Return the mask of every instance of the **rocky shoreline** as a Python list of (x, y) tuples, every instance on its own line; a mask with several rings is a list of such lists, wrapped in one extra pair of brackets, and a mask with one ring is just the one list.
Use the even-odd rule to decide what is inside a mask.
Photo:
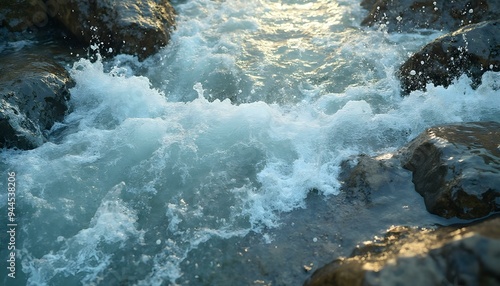
[(498, 267), (500, 260), (500, 217), (496, 216), (479, 223), (472, 223), (466, 226), (450, 226), (439, 228), (435, 230), (410, 228), (401, 226), (390, 228), (383, 238), (379, 238), (359, 248), (355, 249), (350, 258), (339, 258), (316, 271), (304, 284), (309, 286), (318, 285), (460, 285), (498, 285), (500, 274)]
[[(385, 236), (354, 249), (350, 258), (332, 257), (334, 261), (315, 271), (304, 285), (397, 285), (412, 281), (412, 285), (436, 284), (481, 285), (500, 285), (500, 273), (496, 267), (500, 264), (500, 144), (500, 124), (496, 122), (467, 122), (429, 128), (398, 152), (372, 158), (362, 155), (345, 162), (342, 176), (343, 184), (342, 193), (348, 200), (371, 201), (378, 190), (398, 187), (409, 188), (421, 195), (428, 212), (446, 218), (459, 218), (471, 222), (465, 225), (440, 227), (431, 230), (400, 225), (388, 230)], [(83, 53), (91, 54), (94, 48), (107, 57), (122, 53), (132, 54), (143, 60), (168, 43), (171, 31), (175, 25), (175, 12), (170, 3), (164, 0), (119, 1), (119, 7), (111, 9), (104, 1), (92, 1), (86, 4), (80, 1), (32, 1), (26, 6), (24, 0), (3, 1), (0, 5), (0, 40), (6, 44), (0, 45), (0, 93), (1, 97), (0, 116), (0, 148), (33, 149), (47, 141), (49, 130), (68, 113), (69, 90), (74, 84), (65, 67)], [(425, 46), (403, 63), (397, 72), (403, 97), (416, 90), (425, 90), (429, 84), (447, 86), (464, 74), (470, 77), (472, 88), (476, 88), (487, 71), (500, 71), (500, 2), (491, 0), (475, 1), (419, 1), (365, 0), (360, 3), (369, 13), (361, 24), (393, 33), (427, 29), (441, 30), (447, 33)], [(22, 46), (36, 41), (36, 53)]]
[[(500, 265), (500, 235), (499, 231), (500, 189), (500, 126), (499, 122), (477, 122), (436, 126), (428, 129), (403, 148), (397, 152), (376, 157), (361, 156), (352, 161), (358, 161), (352, 168), (344, 168), (344, 176), (343, 192), (364, 200), (369, 200), (378, 193), (391, 188), (392, 185), (401, 186), (400, 192), (412, 192), (406, 188), (413, 187), (423, 198), (425, 206), (430, 213), (446, 218), (461, 218), (465, 221), (469, 220), (471, 224), (463, 223), (458, 226), (441, 227), (431, 230), (427, 228), (417, 228), (401, 225), (390, 228), (382, 239), (378, 237), (353, 250), (349, 258), (340, 257), (314, 272), (304, 285), (400, 285), (411, 280), (413, 285), (498, 285), (500, 281), (500, 272), (493, 266)], [(403, 174), (412, 172), (412, 184), (402, 182), (408, 178)], [(396, 182), (394, 178), (401, 178), (401, 182)], [(346, 162), (346, 166), (353, 163)]]
[[(415, 190), (423, 197), (427, 209), (430, 213), (447, 218), (455, 217), (470, 220), (467, 225), (439, 227), (435, 229), (417, 229), (401, 225), (390, 228), (382, 239), (378, 237), (353, 250), (349, 257), (339, 257), (314, 272), (304, 284), (308, 286), (331, 285), (427, 285), (500, 285), (500, 216), (500, 124), (496, 122), (468, 122), (431, 127), (395, 154), (388, 154), (374, 158), (363, 156), (355, 159), (358, 163), (346, 162), (345, 166), (356, 165), (344, 170), (343, 192), (360, 194), (369, 201), (372, 192), (386, 188), (406, 170), (412, 171), (412, 180)], [(500, 3), (493, 1), (415, 1), (365, 0), (360, 4), (370, 12), (361, 24), (396, 32), (401, 32), (419, 29), (445, 30), (449, 32), (425, 46), (409, 58), (397, 71), (403, 96), (415, 90), (425, 90), (428, 84), (448, 86), (456, 79), (464, 74), (471, 78), (471, 86), (475, 88), (480, 84), (482, 75), (488, 71), (500, 71), (500, 44), (499, 37)]]
[[(169, 42), (171, 32), (175, 25), (175, 12), (171, 4), (166, 0), (119, 1), (111, 3), (107, 1), (92, 1), (88, 3), (74, 0), (68, 1), (47, 1), (41, 0), (29, 1), (15, 0), (0, 2), (0, 43), (0, 68), (3, 72), (0, 78), (1, 105), (0, 110), (0, 125), (4, 131), (0, 136), (0, 148), (15, 148), (26, 150), (35, 148), (47, 141), (47, 133), (55, 122), (62, 120), (66, 112), (69, 95), (68, 89), (72, 87), (73, 83), (68, 74), (65, 65), (70, 64), (83, 55), (91, 55), (98, 52), (102, 57), (110, 57), (122, 53), (135, 55), (140, 61), (155, 53)], [(38, 56), (47, 53), (47, 58)], [(54, 50), (54, 43), (60, 48)]]

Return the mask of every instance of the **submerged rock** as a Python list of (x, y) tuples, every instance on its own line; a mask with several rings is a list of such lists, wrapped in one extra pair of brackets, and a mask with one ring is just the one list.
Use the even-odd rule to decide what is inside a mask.
[(482, 75), (487, 71), (500, 71), (500, 20), (496, 21), (490, 21), (468, 26), (441, 37), (428, 44), (416, 53), (401, 66), (398, 72), (398, 77), (400, 78), (403, 95), (407, 94), (415, 90), (425, 90), (426, 84), (430, 83), (447, 87), (454, 80), (463, 74), (465, 74), (471, 78), (473, 87), (477, 87), (481, 82)]
[(500, 123), (494, 122), (477, 122), (433, 127), (428, 129), (416, 138), (403, 151), (403, 166), (413, 172), (413, 181), (416, 191), (424, 197), (426, 207), (431, 213), (448, 218), (455, 217), (466, 219), (471, 219), (483, 217), (500, 210)]
[(342, 190), (346, 195), (347, 199), (370, 203), (380, 194), (388, 195), (396, 192), (401, 193), (407, 193), (406, 196), (410, 196), (409, 192), (413, 192), (413, 187), (411, 181), (411, 173), (401, 167), (400, 159), (397, 156), (397, 154), (386, 154), (380, 157), (370, 157), (366, 155), (361, 155), (342, 163), (342, 171), (339, 179), (342, 183)]
[(377, 25), (384, 25), (391, 32), (395, 31), (406, 32), (418, 29), (428, 29), (452, 31), (466, 25), (489, 20), (495, 20), (500, 18), (500, 2), (495, 0), (472, 0), (439, 1), (429, 0), (425, 1), (419, 0), (364, 0), (361, 4), (365, 9), (370, 10), (368, 16), (362, 21), (362, 25), (372, 26)]
[(107, 0), (89, 1), (69, 0), (67, 1), (52, 1), (51, 10), (54, 16), (58, 20), (81, 41), (98, 46), (101, 54), (112, 55), (123, 53), (137, 55), (141, 60), (157, 52), (159, 48), (166, 45), (170, 38), (170, 30), (174, 25), (174, 10), (170, 3), (166, 0), (115, 1)]
[(0, 148), (34, 149), (46, 140), (46, 132), (57, 121), (62, 120), (67, 109), (66, 103), (69, 98), (69, 89), (73, 83), (68, 72), (54, 60), (42, 57), (38, 54), (20, 52), (15, 54), (3, 55), (0, 59), (0, 95), (0, 128), (2, 132), (0, 136)]
[(481, 223), (464, 227), (446, 227), (435, 230), (418, 229), (405, 227), (394, 227), (388, 230), (385, 237), (366, 242), (365, 245), (353, 251), (351, 257), (338, 259), (317, 270), (303, 285), (309, 286), (332, 285), (346, 285), (350, 286), (363, 285), (430, 285), (499, 285), (500, 281), (500, 228), (500, 218), (498, 217)]

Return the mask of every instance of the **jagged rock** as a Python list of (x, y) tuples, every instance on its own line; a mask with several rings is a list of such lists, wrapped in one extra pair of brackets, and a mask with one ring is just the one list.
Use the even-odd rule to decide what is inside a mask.
[(479, 218), (500, 210), (500, 122), (477, 122), (438, 126), (428, 129), (412, 141), (402, 152), (404, 167), (413, 172), (413, 181), (416, 191), (424, 197), (426, 207), (429, 212), (446, 218), (455, 217), (466, 219)]
[(425, 90), (426, 84), (430, 83), (447, 87), (454, 80), (463, 74), (465, 74), (471, 78), (473, 88), (477, 87), (481, 82), (482, 75), (487, 71), (500, 71), (500, 21), (490, 21), (468, 26), (450, 34), (445, 35), (435, 40), (416, 53), (401, 66), (398, 73), (401, 83), (403, 95), (407, 94), (415, 90)]
[(170, 30), (174, 25), (174, 9), (167, 0), (151, 0), (129, 1), (104, 0), (90, 1), (69, 0), (65, 1), (51, 1), (50, 11), (59, 21), (81, 41), (99, 46), (100, 53), (104, 55), (114, 55), (120, 53), (133, 54), (143, 59), (157, 52), (159, 48), (166, 45), (170, 38)]
[(500, 279), (500, 222), (499, 217), (481, 223), (464, 227), (446, 227), (435, 230), (419, 229), (404, 227), (394, 227), (389, 230), (384, 238), (366, 242), (364, 246), (354, 250), (350, 258), (340, 258), (317, 270), (303, 285), (308, 286), (337, 285), (339, 286), (376, 285), (390, 286), (396, 285), (500, 285)]
[(365, 9), (369, 10), (368, 16), (362, 21), (362, 25), (372, 26), (377, 25), (382, 25), (386, 26), (389, 32), (397, 31), (406, 32), (418, 29), (430, 29), (452, 31), (466, 25), (489, 20), (496, 20), (500, 18), (500, 2), (495, 0), (457, 0), (453, 1), (437, 0), (364, 0), (361, 4)]
[(1, 56), (0, 61), (0, 98), (0, 131), (0, 148), (34, 149), (46, 140), (46, 131), (57, 121), (62, 120), (67, 109), (66, 101), (70, 98), (68, 89), (73, 83), (68, 72), (54, 60), (42, 57), (38, 54), (33, 54), (22, 52)]

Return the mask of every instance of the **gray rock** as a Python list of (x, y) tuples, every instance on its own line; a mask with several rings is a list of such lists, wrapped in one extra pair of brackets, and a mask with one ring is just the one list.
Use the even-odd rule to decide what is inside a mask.
[(90, 1), (69, 0), (65, 1), (50, 1), (50, 13), (58, 20), (82, 42), (98, 45), (102, 55), (114, 55), (120, 53), (133, 54), (143, 59), (157, 52), (159, 48), (166, 45), (170, 38), (170, 30), (174, 25), (174, 9), (167, 0), (150, 0), (130, 1), (102, 0)]
[(0, 61), (0, 98), (0, 131), (0, 148), (8, 148), (31, 149), (35, 148), (47, 140), (45, 132), (57, 121), (62, 120), (67, 109), (66, 103), (69, 98), (69, 89), (73, 83), (67, 71), (55, 61), (48, 58), (41, 57), (37, 54), (26, 53), (21, 51), (15, 54), (1, 56)]
[(461, 285), (499, 285), (500, 281), (500, 228), (500, 218), (497, 217), (478, 224), (461, 227), (445, 227), (435, 230), (394, 227), (390, 229), (384, 237), (365, 242), (363, 246), (356, 249), (349, 258), (340, 258), (317, 270), (303, 285), (310, 286), (335, 285), (347, 285), (351, 286), (362, 285)]
[(482, 75), (487, 71), (500, 71), (500, 20), (498, 21), (491, 21), (467, 26), (452, 33), (443, 36), (435, 40), (424, 47), (405, 62), (400, 68), (398, 72), (398, 76), (401, 82), (402, 94), (405, 95), (414, 90), (425, 90), (426, 84), (430, 83), (447, 87), (454, 80), (463, 74), (468, 75), (472, 80), (472, 86), (477, 87), (481, 82)]
[(456, 0), (452, 1), (436, 0), (364, 0), (361, 4), (365, 9), (370, 10), (368, 16), (362, 21), (362, 25), (372, 26), (377, 25), (382, 25), (386, 26), (389, 32), (399, 31), (404, 32), (412, 31), (416, 29), (431, 29), (438, 30), (453, 31), (463, 26), (484, 21), (500, 19), (500, 2), (495, 0)]
[[(342, 166), (342, 171), (339, 179), (342, 183), (342, 190), (348, 200), (370, 203), (378, 196), (383, 195), (394, 195), (394, 193), (413, 192), (413, 186), (411, 182), (411, 173), (401, 167), (400, 159), (397, 156), (397, 154), (385, 154), (380, 157), (371, 157), (364, 154), (343, 162)], [(410, 197), (407, 193), (406, 197)]]
[(438, 126), (430, 128), (413, 140), (402, 152), (404, 167), (413, 172), (413, 181), (416, 191), (424, 197), (426, 207), (429, 212), (446, 218), (455, 217), (466, 219), (471, 219), (483, 217), (500, 210), (500, 122), (477, 122)]

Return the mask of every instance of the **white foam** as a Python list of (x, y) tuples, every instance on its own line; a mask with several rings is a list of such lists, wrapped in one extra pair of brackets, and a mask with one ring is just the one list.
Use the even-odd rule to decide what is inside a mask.
[(100, 275), (104, 273), (111, 262), (114, 252), (124, 247), (126, 243), (143, 244), (144, 231), (137, 229), (135, 223), (137, 219), (134, 211), (126, 207), (119, 197), (120, 193), (125, 186), (123, 182), (111, 189), (100, 205), (90, 223), (89, 227), (83, 229), (70, 238), (58, 237), (57, 242), (62, 243), (61, 249), (51, 251), (40, 258), (32, 257), (27, 249), (23, 251), (27, 253), (23, 260), (22, 266), (24, 271), (30, 274), (30, 284), (44, 284), (48, 281), (65, 281), (64, 278), (69, 276), (83, 284), (95, 283)]
[[(130, 263), (142, 264), (145, 274), (137, 278), (138, 285), (160, 285), (166, 281), (175, 284), (181, 279), (184, 271), (182, 264), (192, 251), (211, 239), (243, 236), (251, 232), (261, 232), (264, 242), (271, 243), (273, 238), (264, 230), (280, 226), (280, 214), (304, 207), (307, 195), (313, 189), (324, 195), (335, 195), (339, 190), (338, 175), (342, 161), (352, 155), (363, 153), (376, 154), (396, 150), (426, 128), (440, 123), (480, 120), (500, 120), (499, 73), (489, 72), (484, 75), (482, 84), (476, 91), (469, 87), (470, 80), (463, 76), (448, 88), (428, 86), (426, 92), (417, 91), (405, 98), (399, 97), (399, 87), (394, 72), (400, 62), (426, 38), (413, 35), (394, 37), (383, 32), (359, 29), (349, 17), (340, 15), (323, 27), (311, 26), (322, 31), (316, 37), (299, 30), (295, 41), (282, 41), (271, 36), (269, 17), (286, 11), (296, 13), (310, 10), (307, 6), (256, 2), (195, 0), (179, 4), (180, 18), (170, 45), (148, 62), (140, 64), (125, 56), (118, 57), (115, 62), (119, 67), (107, 67), (100, 61), (79, 60), (70, 71), (77, 84), (71, 91), (71, 113), (53, 131), (55, 140), (27, 152), (5, 151), (1, 153), (2, 162), (19, 175), (19, 195), (23, 197), (27, 220), (22, 222), (28, 238), (25, 243), (23, 270), (29, 274), (29, 284), (49, 284), (66, 279), (80, 283), (94, 282), (110, 269), (117, 254), (131, 251), (132, 245), (141, 245), (141, 255)], [(282, 48), (282, 55), (292, 66), (307, 62), (321, 62), (317, 67), (304, 69), (280, 68), (282, 62), (271, 53)], [(340, 7), (323, 0), (318, 10), (358, 11), (357, 5), (342, 1)], [(216, 100), (216, 93), (227, 86), (232, 87), (220, 93), (234, 100)], [(342, 25), (349, 26), (341, 38), (337, 34)], [(325, 81), (317, 81), (316, 73), (326, 73)], [(254, 50), (265, 41), (267, 50)], [(136, 75), (142, 69), (148, 77)], [(325, 60), (324, 53), (333, 55)], [(266, 14), (264, 21), (258, 14)], [(295, 55), (301, 61), (293, 62)]]
[(79, 84), (71, 90), (71, 104), (74, 110), (66, 119), (67, 123), (76, 120), (81, 124), (93, 124), (88, 127), (113, 127), (115, 123), (119, 123), (128, 118), (141, 118), (145, 117), (149, 118), (158, 116), (163, 109), (165, 104), (163, 96), (159, 91), (150, 88), (150, 83), (148, 78), (140, 76), (127, 76), (115, 69), (105, 74), (103, 65), (101, 61), (92, 62), (82, 59), (76, 63), (71, 71), (71, 75)]

